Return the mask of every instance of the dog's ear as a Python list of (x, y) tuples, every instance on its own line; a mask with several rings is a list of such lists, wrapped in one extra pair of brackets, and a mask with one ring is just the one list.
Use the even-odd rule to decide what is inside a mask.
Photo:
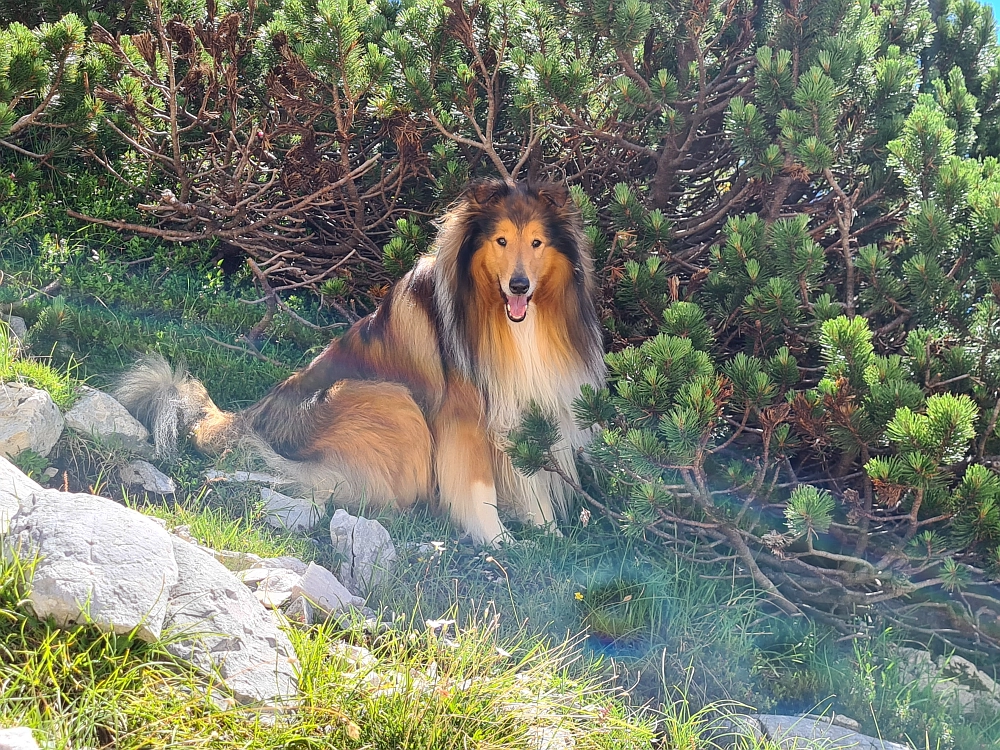
[(557, 209), (562, 209), (566, 204), (569, 199), (569, 192), (566, 186), (560, 183), (544, 183), (534, 187), (540, 199), (548, 203), (553, 207)]
[(472, 181), (463, 191), (462, 197), (471, 204), (475, 206), (485, 206), (505, 196), (509, 191), (509, 186), (502, 181), (490, 179)]

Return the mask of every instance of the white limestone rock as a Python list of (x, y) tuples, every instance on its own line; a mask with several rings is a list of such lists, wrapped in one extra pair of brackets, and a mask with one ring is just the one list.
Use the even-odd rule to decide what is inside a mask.
[(43, 456), (47, 456), (61, 436), (64, 425), (63, 416), (47, 392), (19, 383), (0, 384), (0, 454), (15, 457), (28, 448)]
[(264, 609), (247, 587), (209, 553), (177, 537), (171, 537), (179, 574), (179, 582), (170, 593), (163, 630), (171, 637), (166, 647), (170, 653), (193, 664), (207, 673), (218, 674), (237, 699), (245, 703), (287, 701), (297, 696), (296, 659), (294, 650), (287, 636), (279, 627), (272, 613)]
[(148, 447), (149, 431), (111, 396), (96, 389), (83, 386), (81, 399), (65, 415), (66, 425), (77, 432), (102, 439), (117, 438), (127, 447), (142, 449)]
[(28, 728), (20, 727), (14, 728), (0, 729), (0, 750), (39, 750), (39, 746), (34, 738), (32, 730)]
[(150, 642), (159, 638), (167, 607), (168, 597), (178, 578), (170, 537), (164, 529), (141, 514), (107, 499), (90, 495), (43, 490), (34, 492), (20, 502), (19, 510), (12, 519), (7, 544), (23, 555), (37, 553), (40, 558), (35, 568), (29, 601), (38, 617), (52, 617), (60, 625), (81, 622), (91, 622), (101, 628), (124, 634), (135, 629), (140, 638)]
[(23, 473), (6, 458), (0, 454), (0, 536), (5, 535), (9, 528), (11, 518), (18, 512), (21, 500), (25, 499), (33, 493), (43, 491), (42, 487)]
[(260, 491), (267, 513), (264, 520), (274, 528), (285, 529), (292, 531), (307, 531), (315, 526), (321, 515), (320, 509), (312, 500), (300, 498), (294, 498), (263, 486)]
[(348, 588), (357, 593), (366, 594), (386, 580), (398, 556), (388, 531), (377, 521), (351, 515), (342, 509), (337, 509), (330, 523), (331, 539), (335, 550), (345, 558), (338, 571), (339, 577)]
[(268, 609), (276, 609), (290, 599), (293, 588), (301, 579), (301, 574), (286, 568), (253, 568), (237, 575), (253, 592), (256, 598)]
[(913, 750), (906, 745), (870, 737), (837, 725), (831, 718), (806, 716), (757, 715), (766, 736), (782, 750), (808, 750), (819, 747), (830, 750)]
[(310, 563), (305, 573), (293, 589), (291, 595), (293, 600), (300, 596), (304, 598), (327, 614), (336, 614), (345, 612), (352, 607), (359, 608), (364, 605), (364, 600), (354, 595), (328, 570), (314, 563)]
[(161, 472), (149, 462), (141, 460), (135, 460), (120, 469), (120, 478), (122, 482), (131, 485), (141, 486), (145, 491), (162, 495), (175, 494), (176, 487), (172, 479)]
[(291, 570), (300, 575), (304, 575), (308, 566), (305, 562), (293, 556), (287, 555), (276, 557), (259, 559), (256, 567), (277, 569), (275, 568), (281, 568)]

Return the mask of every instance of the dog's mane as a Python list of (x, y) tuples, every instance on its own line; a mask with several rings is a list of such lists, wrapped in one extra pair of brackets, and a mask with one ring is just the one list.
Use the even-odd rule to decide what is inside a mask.
[(476, 380), (479, 338), (484, 332), (475, 330), (469, 310), (476, 293), (470, 269), (472, 258), (484, 238), (500, 217), (526, 213), (537, 216), (545, 223), (550, 244), (569, 260), (573, 267), (572, 283), (576, 309), (566, 310), (571, 350), (576, 354), (584, 371), (598, 380), (603, 376), (603, 353), (599, 321), (595, 306), (596, 284), (589, 242), (583, 230), (582, 217), (563, 186), (548, 184), (535, 185), (524, 183), (513, 185), (494, 180), (483, 180), (471, 184), (441, 220), (435, 245), (434, 294), (439, 323), (439, 333), (446, 358), (472, 380)]

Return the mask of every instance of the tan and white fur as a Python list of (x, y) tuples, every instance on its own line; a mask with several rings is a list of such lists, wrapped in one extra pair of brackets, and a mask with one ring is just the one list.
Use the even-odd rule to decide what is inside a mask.
[(170, 451), (177, 429), (188, 429), (196, 447), (210, 453), (247, 441), (276, 470), (295, 483), (339, 504), (367, 503), (405, 508), (420, 500), (437, 501), (454, 522), (478, 542), (491, 543), (508, 537), (497, 508), (506, 508), (522, 521), (554, 528), (557, 517), (565, 511), (571, 490), (558, 475), (544, 470), (529, 478), (517, 473), (504, 451), (506, 435), (517, 426), (526, 407), (533, 401), (558, 422), (562, 438), (554, 452), (564, 472), (576, 477), (574, 454), (591, 436), (575, 426), (570, 406), (584, 384), (601, 387), (605, 377), (592, 262), (580, 218), (562, 185), (512, 185), (488, 180), (472, 184), (441, 221), (435, 248), (392, 288), (377, 310), (328, 346), (310, 365), (286, 379), (255, 405), (238, 414), (219, 411), (199, 382), (172, 370), (162, 358), (147, 358), (122, 379), (118, 393), (125, 404), (154, 428), (159, 450)]

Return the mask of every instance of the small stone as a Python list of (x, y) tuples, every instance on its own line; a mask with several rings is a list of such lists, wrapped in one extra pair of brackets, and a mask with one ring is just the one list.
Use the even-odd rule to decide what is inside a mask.
[(211, 552), (215, 558), (229, 569), (233, 571), (243, 571), (256, 566), (261, 562), (262, 558), (258, 555), (252, 553), (238, 552), (226, 550), (212, 550)]
[(82, 386), (82, 397), (65, 415), (66, 425), (77, 432), (102, 439), (118, 438), (126, 447), (143, 449), (148, 446), (149, 433), (145, 427), (137, 420), (117, 401), (109, 395), (93, 388)]
[(319, 507), (311, 500), (291, 497), (266, 487), (262, 487), (260, 491), (267, 513), (265, 520), (268, 524), (275, 528), (293, 531), (305, 531), (314, 527), (318, 521), (321, 515)]
[(64, 425), (63, 416), (47, 392), (18, 383), (0, 384), (0, 454), (15, 457), (28, 448), (43, 456), (47, 456), (61, 436)]
[(236, 573), (236, 577), (245, 584), (254, 588), (259, 582), (264, 580), (269, 576), (270, 569), (256, 567)]
[(289, 569), (268, 569), (256, 568), (245, 573), (240, 577), (244, 583), (253, 589), (256, 597), (264, 606), (270, 609), (276, 609), (286, 602), (291, 596), (293, 588), (301, 579), (301, 575)]
[(58, 475), (59, 471), (56, 467), (48, 467), (43, 471), (42, 476), (45, 480), (50, 480), (54, 478)]
[(120, 480), (127, 484), (141, 486), (145, 491), (163, 495), (173, 494), (177, 491), (173, 480), (161, 472), (154, 466), (146, 461), (138, 460), (130, 463), (120, 470)]
[(331, 539), (335, 550), (345, 558), (338, 572), (346, 586), (355, 592), (366, 594), (374, 587), (385, 582), (398, 556), (388, 531), (377, 521), (351, 515), (342, 509), (337, 509), (330, 523)]
[(0, 538), (7, 533), (11, 518), (18, 512), (21, 500), (28, 498), (32, 493), (44, 490), (39, 484), (28, 477), (4, 457), (0, 454)]
[(363, 606), (365, 600), (351, 594), (330, 571), (314, 563), (310, 563), (301, 579), (292, 590), (292, 598), (303, 596), (312, 604), (328, 614), (335, 614), (344, 612), (353, 607), (357, 608)]
[(274, 569), (281, 568), (291, 570), (300, 575), (304, 575), (308, 567), (306, 563), (295, 557), (286, 555), (277, 557), (259, 559), (257, 567)]
[(99, 627), (119, 633), (135, 630), (140, 638), (151, 642), (159, 638), (167, 607), (168, 594), (179, 578), (170, 538), (165, 530), (138, 512), (101, 497), (42, 489), (25, 498), (10, 523), (10, 535), (4, 543), (24, 555), (38, 554), (29, 601), (38, 617), (52, 617), (59, 626), (77, 622), (91, 622)]
[(0, 729), (0, 750), (39, 750), (39, 746), (34, 738), (32, 730), (28, 728), (18, 727), (19, 728)]
[(185, 524), (177, 526), (173, 529), (172, 533), (183, 540), (193, 544), (197, 544), (196, 540), (192, 537), (190, 525)]
[(279, 484), (283, 480), (279, 477), (263, 473), (242, 471), (230, 472), (220, 471), (222, 470), (211, 469), (206, 472), (205, 476), (207, 481), (226, 481), (242, 483), (249, 482), (253, 482), (267, 484)]
[(290, 599), (290, 591), (275, 591), (264, 589), (259, 589), (253, 592), (258, 601), (266, 608), (272, 610), (280, 608), (284, 603)]
[(10, 315), (8, 316), (3, 316), (3, 319), (6, 323), (14, 337), (21, 343), (23, 343), (27, 335), (27, 326), (23, 318), (16, 316)]

